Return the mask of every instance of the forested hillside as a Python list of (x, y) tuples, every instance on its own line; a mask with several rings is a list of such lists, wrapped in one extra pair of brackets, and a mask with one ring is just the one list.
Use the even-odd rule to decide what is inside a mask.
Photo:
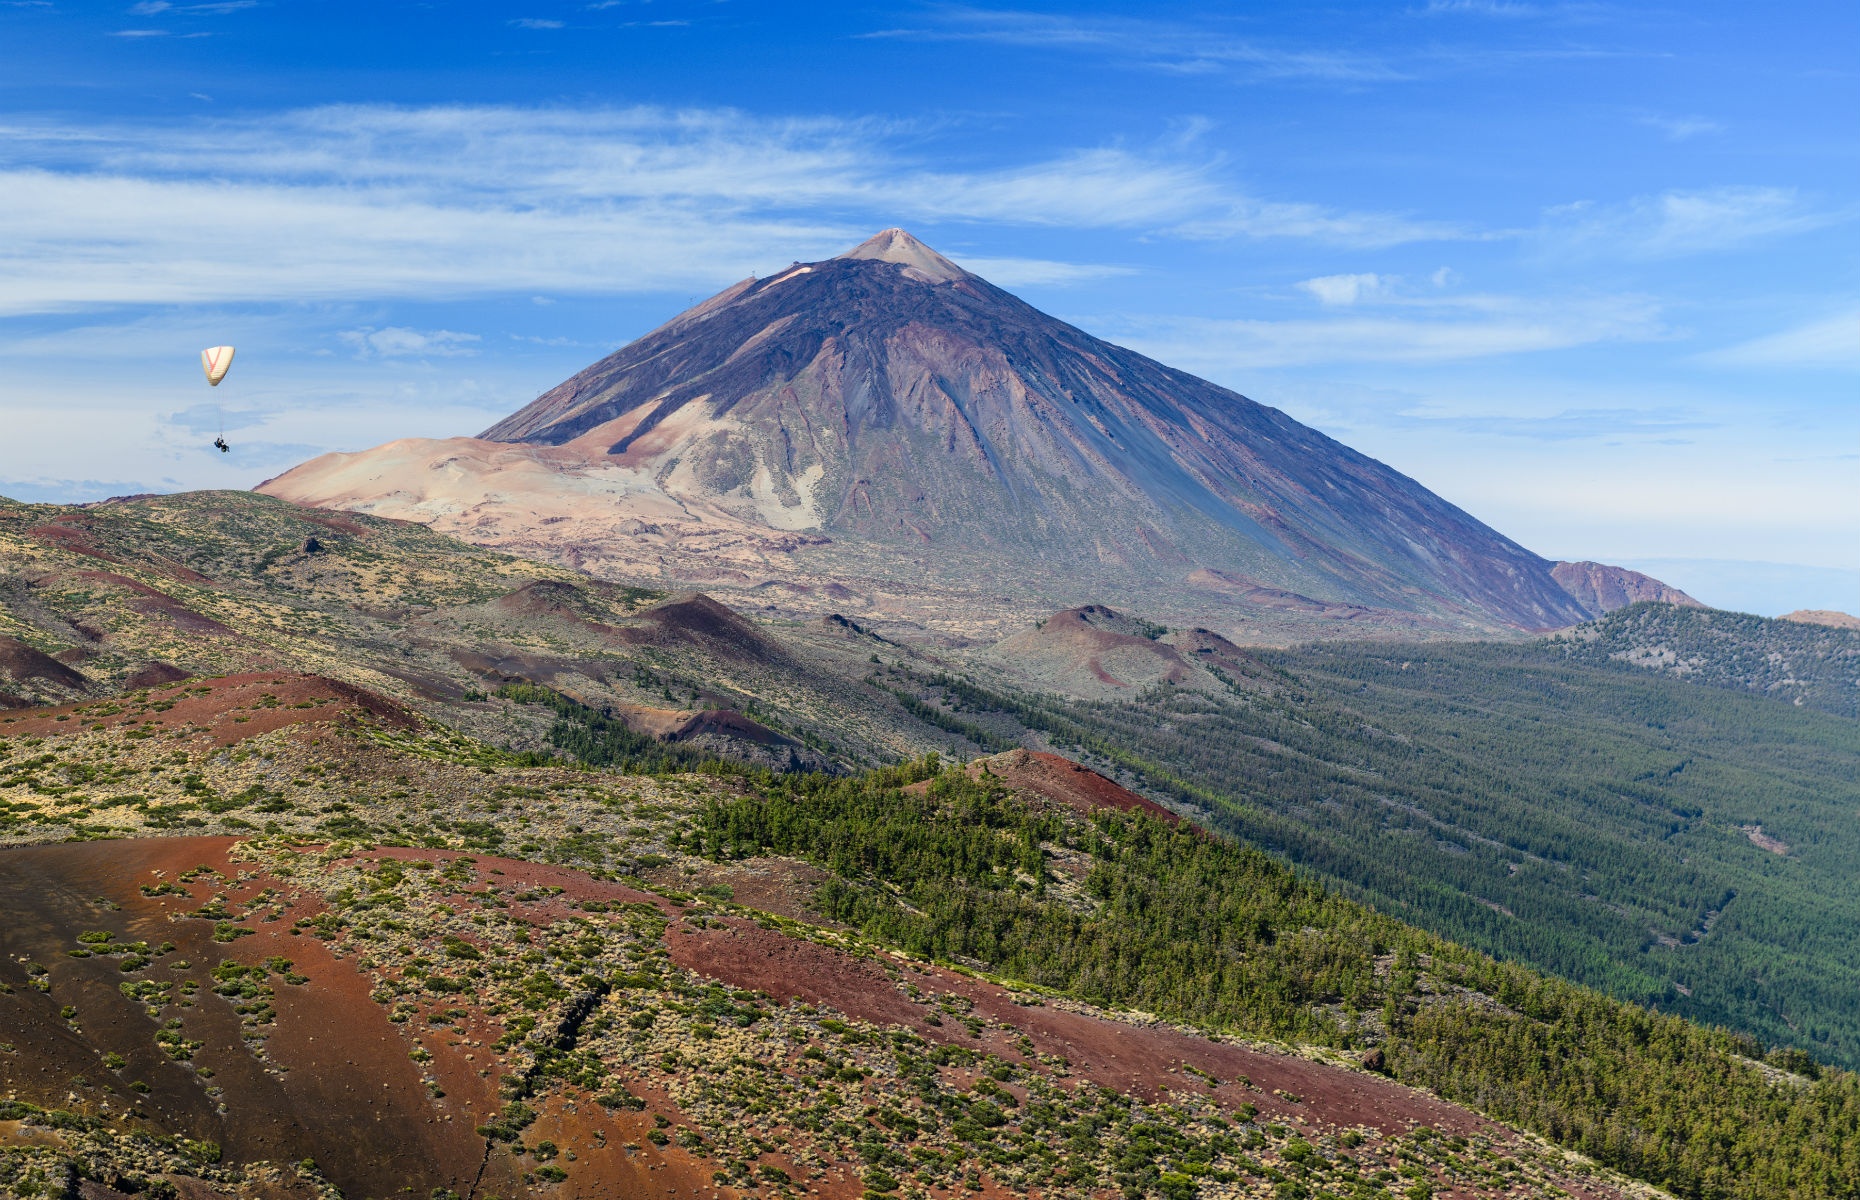
[[(1761, 1071), (1746, 1056), (1762, 1052), (1751, 1040), (1654, 1013), (1468, 951), (1330, 893), (1255, 851), (1140, 812), (1099, 812), (1088, 822), (1017, 802), (991, 780), (919, 765), (851, 780), (799, 775), (764, 782), (755, 792), (711, 799), (682, 847), (722, 860), (772, 853), (801, 856), (836, 873), (818, 894), (823, 913), (918, 954), (982, 961), (995, 970), (1099, 1003), (1127, 1006), (1249, 1034), (1373, 1051), (1366, 1061), (1689, 1197), (1850, 1194), (1860, 1186), (1860, 1079), (1781, 1057), (1817, 1078)], [(1081, 887), (1055, 887), (1051, 863), (1069, 861)]]
[(1826, 1062), (1860, 1062), (1860, 949), (1850, 935), (1859, 919), (1860, 741), (1853, 720), (1608, 664), (1572, 663), (1558, 646), (1436, 645), (1332, 645), (1262, 656), (1280, 672), (1275, 688), (1218, 695), (1162, 686), (1133, 702), (1082, 702), (1020, 696), (888, 665), (875, 678), (912, 696), (981, 746), (1001, 746), (1030, 730), (1068, 751), (1086, 753), (1136, 786), (1197, 811), (1207, 823), (1312, 871), (1379, 908), (1476, 947), (1639, 1002), (1804, 1048)]
[(1757, 693), (1783, 701), (1851, 717), (1860, 716), (1860, 630), (1660, 603), (1642, 603), (1615, 611), (1602, 618), (1556, 635), (1552, 640), (1573, 661), (1596, 664), (1619, 663), (1710, 686)]

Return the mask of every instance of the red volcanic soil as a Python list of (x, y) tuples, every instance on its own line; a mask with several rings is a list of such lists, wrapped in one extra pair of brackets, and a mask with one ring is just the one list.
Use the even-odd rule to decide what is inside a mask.
[(148, 690), (146, 697), (124, 696), (113, 699), (125, 712), (105, 717), (78, 712), (97, 703), (20, 710), (0, 720), (0, 736), (74, 734), (87, 720), (171, 731), (191, 727), (220, 747), (289, 726), (350, 720), (362, 713), (393, 728), (414, 728), (419, 720), (392, 700), (351, 684), (318, 676), (270, 672), (260, 672), (184, 681)]
[(675, 710), (636, 705), (620, 705), (616, 710), (633, 730), (670, 742), (684, 741), (705, 734), (714, 734), (765, 745), (800, 745), (795, 740), (775, 732), (733, 709)]
[(147, 616), (165, 618), (177, 628), (191, 634), (209, 634), (234, 636), (233, 631), (222, 623), (196, 611), (173, 596), (128, 577), (105, 571), (76, 571), (77, 577), (93, 582), (103, 583), (132, 593), (124, 603)]
[[(1265, 1118), (1317, 1131), (1326, 1128), (1368, 1130), (1395, 1137), (1423, 1124), (1448, 1134), (1518, 1141), (1517, 1133), (1464, 1108), (1382, 1077), (1308, 1060), (1295, 1055), (1223, 1042), (1162, 1024), (1136, 1025), (1054, 1006), (1052, 1001), (1023, 1002), (1005, 988), (940, 967), (896, 962), (916, 974), (906, 976), (923, 991), (964, 996), (974, 1004), (969, 1014), (985, 1023), (979, 1038), (954, 1019), (933, 1026), (876, 961), (855, 959), (835, 949), (787, 937), (745, 921), (730, 920), (726, 929), (671, 926), (666, 937), (677, 964), (738, 987), (761, 989), (778, 1002), (793, 1000), (829, 1007), (863, 1021), (906, 1026), (930, 1043), (961, 1045), (1024, 1064), (1036, 1061), (1018, 1043), (1024, 1035), (1037, 1053), (1065, 1058), (1071, 1078), (1156, 1101), (1192, 1088), (1232, 1112), (1249, 1103)], [(1624, 1193), (1591, 1178), (1559, 1180), (1565, 1188), (1624, 1200)], [(1213, 1076), (1213, 1084), (1183, 1067)]]
[(99, 549), (92, 543), (87, 519), (78, 513), (56, 518), (50, 523), (25, 530), (25, 535), (49, 546), (111, 562), (118, 562), (122, 560)]
[[(696, 930), (676, 924), (666, 934), (674, 962), (737, 987), (761, 989), (777, 1000), (829, 1006), (864, 1021), (905, 1026), (929, 1042), (966, 1046), (1018, 1062), (1036, 1061), (1014, 1045), (1024, 1033), (1039, 1053), (1067, 1058), (1074, 1077), (1148, 1099), (1161, 1099), (1165, 1090), (1207, 1087), (1179, 1070), (1185, 1064), (1213, 1074), (1222, 1083), (1207, 1094), (1233, 1109), (1250, 1102), (1275, 1118), (1401, 1133), (1420, 1123), (1453, 1133), (1507, 1136), (1507, 1131), (1469, 1111), (1381, 1077), (1209, 1039), (1162, 1025), (1140, 1026), (1042, 1005), (1024, 1007), (1004, 988), (939, 967), (922, 967), (910, 978), (922, 989), (967, 997), (986, 1025), (979, 1039), (953, 1019), (937, 1027), (923, 1022), (926, 1009), (912, 1002), (876, 962), (857, 960), (833, 948), (784, 936), (746, 921), (729, 921), (727, 929)], [(1297, 1103), (1275, 1094), (1275, 1090), (1291, 1092)]]
[(705, 594), (695, 592), (679, 594), (635, 614), (636, 623), (620, 630), (620, 637), (629, 644), (668, 647), (696, 646), (725, 660), (764, 662), (786, 662), (787, 654), (745, 618)]
[[(0, 1056), (0, 1092), (49, 1107), (72, 1108), (157, 1133), (218, 1142), (229, 1163), (310, 1160), (348, 1196), (429, 1195), (444, 1187), (463, 1197), (532, 1195), (522, 1160), (475, 1132), (498, 1112), (500, 1065), (489, 1045), (497, 1028), (468, 996), (458, 999), (465, 1016), (438, 1030), (414, 1020), (395, 1025), (353, 959), (366, 943), (324, 942), (295, 925), (323, 910), (314, 891), (229, 858), (233, 838), (193, 838), (68, 844), (0, 850), (0, 982), (0, 1035), (19, 1051)], [(1398, 1136), (1423, 1123), (1443, 1132), (1511, 1140), (1517, 1135), (1471, 1112), (1381, 1077), (1153, 1023), (1120, 1022), (1058, 1001), (1028, 996), (952, 969), (844, 951), (712, 912), (699, 928), (670, 900), (570, 869), (440, 850), (379, 849), (358, 856), (470, 864), (458, 900), (492, 880), (546, 894), (510, 902), (508, 912), (540, 926), (570, 916), (586, 901), (650, 902), (671, 920), (664, 939), (674, 962), (703, 976), (877, 1024), (906, 1027), (930, 1043), (961, 1045), (1033, 1066), (1035, 1053), (1067, 1060), (1061, 1086), (1101, 1085), (1153, 1100), (1190, 1090), (1233, 1112), (1250, 1103), (1265, 1117), (1312, 1132), (1345, 1127)], [(577, 1156), (567, 1182), (546, 1189), (552, 1196), (634, 1198), (736, 1194), (711, 1182), (715, 1162), (647, 1139), (655, 1111), (679, 1125), (683, 1119), (655, 1077), (626, 1079), (647, 1110), (611, 1112), (573, 1088), (538, 1097), (530, 1140), (551, 1140)], [(225, 959), (252, 966), (283, 956), (306, 982), (270, 976), (275, 1019), (262, 1042), (249, 1048), (232, 1005), (211, 994), (210, 968)], [(171, 1061), (152, 1039), (162, 1025), (117, 986), (127, 980), (198, 981), (195, 1006), (162, 1009), (162, 1019), (179, 1012), (182, 1036), (202, 1043), (191, 1064)], [(215, 920), (187, 918), (216, 894), (235, 912), (265, 888), (293, 904), (283, 919), (246, 918), (248, 934), (218, 943)], [(68, 957), (88, 930), (110, 930), (119, 940), (177, 944), (139, 972), (124, 974), (116, 957)], [(862, 1191), (857, 1171), (843, 1167), (807, 1184), (822, 1200), (853, 1200)], [(928, 1024), (932, 996), (966, 998), (967, 1019)], [(408, 1053), (417, 1042), (432, 1055), (423, 1070), (438, 1086), (436, 1095)], [(32, 987), (26, 963), (45, 964), (50, 993)], [(1620, 1195), (1596, 1180), (1562, 1181), (1591, 1195)], [(143, 884), (185, 886), (185, 894), (145, 895)], [(180, 877), (202, 865), (220, 874), (179, 884)], [(777, 1146), (806, 1135), (771, 1127)], [(928, 994), (921, 1003), (901, 989), (906, 979)], [(1071, 771), (1040, 758), (1025, 770)], [(103, 1060), (107, 1052), (129, 1060), (119, 1071)], [(983, 1200), (1003, 1197), (989, 1182)], [(781, 1166), (785, 1150), (761, 1161)]]
[(992, 777), (1008, 787), (1060, 803), (1085, 814), (1103, 808), (1140, 811), (1174, 822), (1181, 819), (1165, 807), (1122, 786), (1095, 771), (1056, 754), (1018, 749), (971, 762), (966, 770), (972, 778)]
[(65, 688), (80, 690), (87, 688), (92, 683), (88, 678), (61, 662), (16, 639), (0, 636), (0, 681), (19, 682), (37, 679)]
[[(206, 881), (188, 886), (189, 895), (145, 897), (138, 885), (206, 865), (231, 878), (240, 868), (225, 858), (232, 838), (198, 838), (67, 844), (0, 851), (0, 906), (10, 918), (0, 935), (0, 976), (14, 988), (0, 997), (0, 1027), (21, 1052), (0, 1057), (0, 1088), (46, 1107), (79, 1107), (147, 1131), (218, 1142), (229, 1162), (313, 1160), (347, 1195), (383, 1195), (410, 1188), (421, 1197), (442, 1186), (466, 1195), (477, 1178), (485, 1150), (467, 1104), (484, 1112), (484, 1091), (433, 1099), (408, 1054), (408, 1037), (368, 995), (371, 982), (314, 938), (292, 935), (290, 922), (252, 923), (252, 935), (215, 943), (213, 920), (170, 920), (217, 893), (235, 901), (281, 881), (261, 876), (232, 885)], [(254, 965), (274, 955), (286, 957), (309, 982), (292, 986), (274, 976), (276, 1020), (260, 1059), (245, 1048), (238, 1014), (212, 994), (211, 968), (225, 959)], [(203, 1043), (190, 1064), (171, 1061), (153, 1041), (160, 1024), (117, 987), (128, 978), (199, 983), (196, 1006), (180, 1010), (182, 1036)], [(110, 957), (68, 958), (79, 932), (108, 929), (123, 941), (174, 942), (178, 949), (131, 977)], [(46, 965), (52, 989), (44, 996), (27, 985), (25, 961)], [(102, 1060), (107, 1051), (129, 1060), (118, 1072)], [(77, 1075), (94, 1082), (71, 1101)], [(57, 1015), (65, 1004), (78, 1009), (72, 1023)], [(131, 1080), (149, 1084), (145, 1096), (126, 1089)], [(294, 915), (314, 915), (315, 907), (300, 901)], [(224, 1112), (210, 1087), (225, 1089)], [(462, 1088), (476, 1078), (454, 1071)]]

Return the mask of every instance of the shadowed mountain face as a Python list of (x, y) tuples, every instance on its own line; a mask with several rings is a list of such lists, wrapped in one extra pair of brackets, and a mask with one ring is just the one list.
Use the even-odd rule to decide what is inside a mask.
[(1209, 568), (1248, 587), (1286, 588), (1321, 600), (1527, 627), (1561, 626), (1586, 615), (1538, 558), (1401, 475), (1266, 406), (1083, 333), (961, 269), (901, 231), (888, 230), (844, 256), (739, 284), (589, 368), (485, 432), (483, 439), (555, 446), (592, 443), (627, 465), (650, 466), (667, 490), (689, 491), (781, 528), (819, 528), (840, 537), (1035, 559), (1079, 579), (1146, 580), (1191, 589), (1190, 576)]

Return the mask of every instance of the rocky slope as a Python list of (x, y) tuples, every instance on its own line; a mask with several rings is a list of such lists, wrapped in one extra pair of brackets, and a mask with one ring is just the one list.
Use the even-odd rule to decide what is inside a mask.
[(1158, 617), (1264, 641), (1380, 629), (1439, 634), (1563, 627), (1597, 611), (1554, 579), (1551, 565), (1389, 468), (1249, 399), (1079, 331), (958, 267), (900, 230), (888, 230), (843, 256), (737, 284), (580, 373), (474, 439), (396, 442), (367, 452), (323, 456), (261, 486), (265, 492), (300, 502), (417, 519), (484, 543), (557, 558), (603, 574), (787, 589), (792, 603), (822, 605), (812, 591), (836, 584), (849, 594), (832, 605), (994, 635), (1059, 603), (1138, 603)]
[[(1140, 772), (1147, 744), (1083, 729), (1090, 712), (1218, 750), (1289, 754), (1301, 728), (1413, 743), (1300, 705), (1295, 676), (1205, 630), (1171, 631), (1099, 606), (1062, 613), (1004, 665), (1151, 701), (986, 713), (987, 696), (946, 675), (961, 663), (887, 641), (846, 618), (800, 625), (751, 620), (702, 596), (642, 594), (459, 544), (418, 526), (297, 508), (260, 497), (211, 495), (75, 509), (0, 504), (0, 606), (25, 686), (51, 688), (57, 662), (81, 678), (0, 720), (0, 1194), (299, 1198), (372, 1195), (939, 1198), (954, 1194), (1191, 1200), (1252, 1196), (1631, 1196), (1646, 1189), (1492, 1120), (1502, 1117), (1700, 1197), (1757, 1174), (1804, 1198), (1851, 1194), (1860, 1168), (1818, 1148), (1852, 1145), (1853, 1076), (1762, 1047), (1505, 965), (1364, 908), (1155, 804), (1197, 798), (1184, 754), (1147, 799), (1041, 744), (1072, 735), (1110, 772)], [(869, 774), (774, 775), (742, 765), (783, 737), (839, 762), (1025, 742), (953, 771), (923, 760)], [(1792, 845), (1787, 859), (1735, 836), (1763, 864), (1812, 865), (1798, 811), (1742, 821)], [(1199, 732), (1225, 705), (1289, 717), (1271, 740)], [(655, 759), (653, 775), (607, 766), (668, 735), (735, 761)], [(1384, 813), (1398, 763), (1326, 752)], [(1505, 783), (1453, 765), (1442, 786), (1501, 795)], [(1233, 793), (1284, 788), (1283, 761)], [(1388, 818), (1364, 850), (1386, 858)]]
[(497, 698), (499, 688), (531, 683), (616, 716), (629, 727), (654, 738), (774, 766), (860, 766), (965, 744), (901, 710), (893, 697), (862, 683), (876, 649), (900, 659), (922, 657), (845, 621), (756, 622), (699, 594), (672, 595), (597, 581), (566, 568), (485, 551), (408, 522), (303, 508), (249, 493), (194, 493), (82, 508), (0, 502), (0, 707), (61, 702), (189, 677), (244, 672), (297, 671), (338, 678), (508, 746), (541, 750), (550, 711)]
[[(0, 797), (10, 798), (0, 937), (0, 1189), (19, 1196), (77, 1175), (91, 1200), (122, 1194), (303, 1198), (411, 1193), (520, 1196), (926, 1196), (956, 1187), (984, 1196), (1095, 1194), (1115, 1176), (1139, 1196), (1263, 1196), (1289, 1177), (1387, 1195), (1418, 1180), (1468, 1196), (1633, 1195), (1625, 1182), (1462, 1108), (1359, 1068), (1352, 1056), (1247, 1043), (1145, 1014), (1107, 1010), (875, 944), (821, 916), (810, 899), (827, 874), (786, 858), (715, 863), (677, 848), (704, 799), (739, 787), (725, 780), (632, 778), (517, 765), (508, 756), (443, 735), (387, 701), (312, 677), (279, 675), (171, 685), (111, 702), (16, 713), (0, 733)], [(1062, 759), (1016, 754), (971, 769), (1078, 815), (1156, 807)], [(1066, 1133), (1079, 1120), (1102, 1130), (1087, 1148)], [(39, 782), (83, 775), (88, 795)], [(383, 799), (363, 798), (384, 777), (402, 782)]]
[(1555, 564), (1551, 573), (1556, 582), (1592, 616), (1598, 616), (1635, 603), (1646, 602), (1667, 603), (1690, 607), (1705, 607), (1680, 590), (1639, 572), (1589, 561), (1575, 562), (1562, 561)]

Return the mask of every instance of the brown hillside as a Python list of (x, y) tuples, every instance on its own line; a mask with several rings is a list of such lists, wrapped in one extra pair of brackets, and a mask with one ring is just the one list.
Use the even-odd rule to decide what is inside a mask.
[(1777, 619), (1801, 623), (1821, 625), (1839, 629), (1860, 630), (1860, 617), (1836, 610), (1799, 610), (1783, 615)]

